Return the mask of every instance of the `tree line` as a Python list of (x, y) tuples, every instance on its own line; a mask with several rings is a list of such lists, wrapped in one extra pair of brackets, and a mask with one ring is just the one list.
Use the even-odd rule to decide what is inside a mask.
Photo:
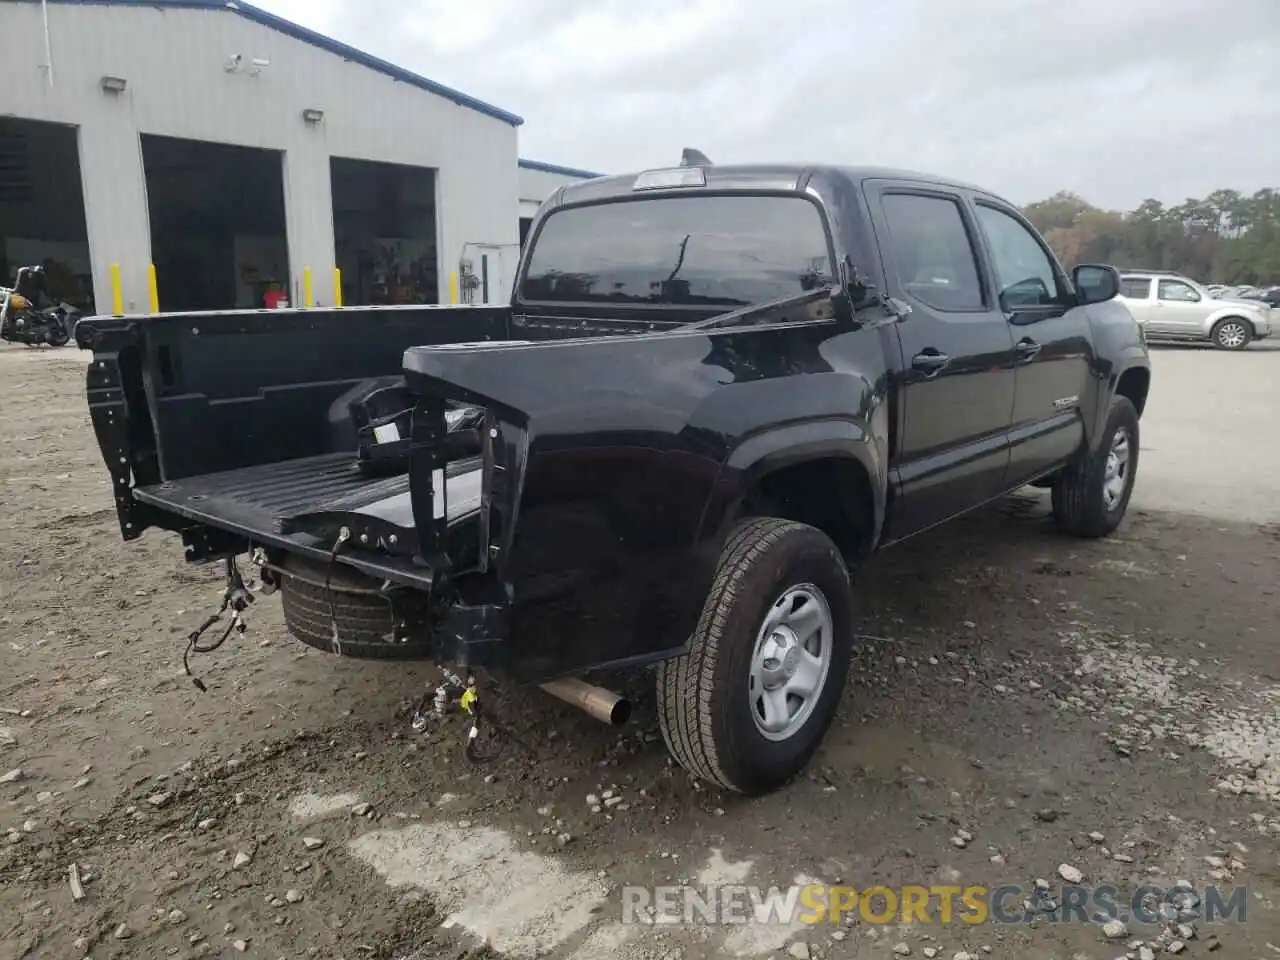
[(1024, 211), (1065, 265), (1097, 261), (1122, 267), (1177, 271), (1202, 282), (1261, 285), (1280, 284), (1280, 191), (1268, 187), (1247, 197), (1234, 190), (1218, 190), (1203, 199), (1190, 199), (1178, 206), (1166, 206), (1156, 199), (1147, 199), (1134, 210), (1126, 212), (1098, 208), (1067, 190), (1028, 206)]

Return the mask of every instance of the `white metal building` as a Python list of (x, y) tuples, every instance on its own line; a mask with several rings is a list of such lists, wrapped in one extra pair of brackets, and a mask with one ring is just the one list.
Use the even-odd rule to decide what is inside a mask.
[(519, 162), (518, 186), (519, 196), (519, 229), (520, 241), (523, 246), (530, 223), (540, 205), (560, 187), (571, 183), (602, 176), (598, 173), (521, 158)]
[(503, 300), (508, 296), (520, 240), (518, 216), (524, 176), (578, 178), (586, 172), (517, 160), (518, 117), (235, 0), (8, 0), (0, 4), (5, 53), (0, 59), (0, 275), (8, 279), (22, 263), (45, 262), (65, 299), (74, 288), (100, 312), (150, 310), (263, 306), (283, 296), (295, 303), (332, 304), (340, 293), (347, 304)]

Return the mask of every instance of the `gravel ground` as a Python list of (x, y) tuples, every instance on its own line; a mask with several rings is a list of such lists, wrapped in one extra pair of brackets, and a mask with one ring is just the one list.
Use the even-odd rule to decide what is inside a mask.
[[(249, 635), (195, 662), (210, 690), (199, 694), (181, 672), (183, 637), (218, 601), (219, 572), (185, 565), (176, 537), (155, 532), (123, 545), (83, 400), (83, 356), (0, 347), (0, 953), (0, 957), (525, 958), (887, 957), (1138, 958), (1178, 948), (1183, 956), (1280, 958), (1280, 720), (1279, 455), (1272, 413), (1280, 403), (1280, 350), (1158, 350), (1135, 502), (1121, 531), (1102, 543), (1062, 540), (1048, 528), (1046, 496), (1028, 493), (877, 558), (859, 578), (864, 613), (857, 661), (840, 716), (806, 777), (769, 797), (742, 801), (695, 784), (665, 758), (646, 674), (618, 678), (637, 698), (636, 721), (619, 733), (537, 693), (503, 692), (495, 708), (518, 734), (489, 765), (471, 767), (460, 754), (465, 722), (453, 718), (417, 735), (408, 728), (412, 701), (436, 679), (430, 667), (350, 662), (309, 651), (287, 637), (274, 599), (254, 605)], [(1005, 885), (1049, 880), (1050, 898), (1078, 870), (1086, 884), (1171, 886), (1177, 880), (1247, 887), (1246, 922), (1130, 925), (1126, 932), (1045, 917), (1018, 925), (622, 926), (620, 885), (692, 882)]]

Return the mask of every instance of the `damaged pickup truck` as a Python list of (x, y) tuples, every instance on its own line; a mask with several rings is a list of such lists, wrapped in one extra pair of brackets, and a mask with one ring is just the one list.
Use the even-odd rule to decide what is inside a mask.
[(1133, 487), (1151, 366), (1140, 328), (1119, 301), (1116, 270), (1087, 264), (1067, 273), (1017, 208), (976, 187), (898, 171), (793, 165), (717, 166), (696, 157), (680, 167), (591, 180), (559, 190), (536, 215), (508, 306), (335, 308), (94, 317), (77, 324), (78, 345), (95, 353), (88, 372), (88, 400), (126, 541), (153, 527), (180, 533), (190, 562), (225, 560), (233, 620), (251, 598), (234, 560), (247, 552), (261, 564), (262, 585), (280, 591), (287, 628), (305, 644), (348, 657), (429, 659), (453, 671), (542, 686), (606, 719), (622, 720), (626, 703), (582, 678), (597, 667), (656, 665), (659, 720), (671, 753), (691, 772), (737, 792), (763, 793), (797, 773), (816, 750), (840, 702), (857, 625), (850, 571), (875, 552), (1030, 483), (1051, 489), (1056, 524), (1071, 536), (1104, 537), (1122, 521)]

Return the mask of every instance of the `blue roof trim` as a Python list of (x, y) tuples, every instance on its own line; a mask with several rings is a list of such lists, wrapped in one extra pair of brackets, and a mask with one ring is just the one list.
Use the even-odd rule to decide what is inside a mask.
[(604, 174), (527, 159), (519, 159), (518, 164), (520, 168), (536, 171), (584, 179), (594, 179), (604, 176)]
[(218, 10), (227, 10), (259, 24), (410, 85), (442, 97), (460, 105), (517, 127), (525, 123), (521, 117), (388, 62), (240, 0), (49, 0), (54, 3), (88, 5)]

